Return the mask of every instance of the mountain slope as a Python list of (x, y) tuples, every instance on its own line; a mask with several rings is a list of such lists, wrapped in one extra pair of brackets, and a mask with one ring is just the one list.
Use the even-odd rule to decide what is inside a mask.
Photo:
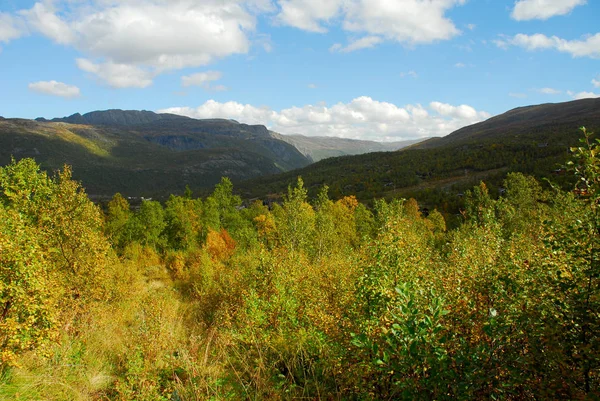
[(600, 98), (595, 99), (584, 99), (561, 103), (534, 105), (517, 108), (479, 123), (460, 129), (442, 138), (433, 138), (416, 145), (412, 148), (430, 148), (474, 141), (481, 141), (490, 139), (521, 135), (530, 140), (544, 141), (561, 136), (565, 128), (578, 127), (582, 125), (595, 126), (600, 126)]
[(42, 119), (37, 120), (7, 119), (0, 120), (0, 164), (7, 164), (11, 158), (33, 157), (47, 170), (61, 168), (64, 163), (73, 165), (75, 178), (81, 180), (90, 194), (108, 196), (118, 191), (130, 196), (157, 196), (182, 191), (186, 184), (196, 189), (212, 187), (223, 176), (228, 176), (235, 181), (273, 174), (308, 165), (310, 161), (291, 145), (271, 137), (266, 127), (241, 124), (228, 120), (197, 120), (185, 117), (133, 111), (112, 110), (72, 116), (52, 122)]
[(445, 203), (452, 205), (458, 194), (482, 179), (489, 179), (493, 185), (500, 185), (501, 179), (508, 171), (519, 171), (539, 177), (551, 177), (554, 181), (565, 183), (566, 178), (557, 170), (568, 158), (568, 147), (577, 145), (581, 134), (578, 128), (584, 126), (600, 134), (600, 99), (587, 99), (571, 102), (533, 106), (516, 109), (477, 124), (463, 128), (443, 138), (435, 138), (395, 152), (387, 153), (376, 153), (327, 159), (301, 169), (241, 184), (240, 190), (245, 197), (261, 197), (284, 192), (289, 184), (293, 184), (297, 176), (301, 176), (312, 195), (324, 184), (329, 185), (331, 197), (338, 197), (354, 194), (366, 202), (377, 197), (400, 196), (416, 196), (435, 206)]
[(355, 155), (374, 152), (395, 151), (400, 149), (425, 140), (424, 139), (394, 142), (379, 142), (320, 136), (312, 137), (300, 135), (282, 135), (271, 131), (272, 136), (288, 143), (294, 146), (303, 154), (308, 158), (315, 162), (328, 158), (349, 155)]

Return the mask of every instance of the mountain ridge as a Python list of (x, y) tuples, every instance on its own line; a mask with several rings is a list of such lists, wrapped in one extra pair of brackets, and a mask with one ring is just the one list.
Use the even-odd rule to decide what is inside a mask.
[(296, 134), (288, 135), (279, 134), (271, 131), (271, 135), (278, 139), (282, 140), (293, 145), (303, 154), (314, 162), (317, 162), (323, 159), (348, 155), (353, 155), (376, 152), (395, 151), (422, 141), (428, 138), (403, 141), (389, 142), (382, 142), (322, 136), (308, 136)]
[[(270, 137), (265, 126), (251, 126), (224, 119), (197, 120), (186, 117), (143, 112), (113, 110), (50, 120), (5, 119), (0, 121), (0, 164), (8, 164), (13, 156), (18, 159), (25, 157), (34, 157), (43, 168), (50, 171), (62, 168), (63, 164), (72, 164), (75, 178), (82, 181), (90, 194), (110, 196), (118, 191), (132, 196), (155, 196), (181, 192), (187, 184), (196, 189), (212, 187), (223, 176), (228, 176), (235, 182), (253, 177), (269, 175), (307, 165), (311, 162), (291, 145)], [(92, 120), (97, 126), (84, 123)]]
[(600, 134), (600, 99), (584, 99), (567, 102), (527, 106), (514, 109), (479, 123), (459, 129), (445, 137), (433, 138), (391, 153), (375, 153), (326, 159), (300, 169), (242, 183), (239, 187), (241, 193), (248, 198), (271, 196), (284, 193), (289, 184), (294, 185), (297, 176), (301, 176), (310, 194), (314, 196), (322, 185), (328, 185), (332, 198), (354, 195), (367, 202), (384, 197), (416, 197), (430, 207), (438, 207), (441, 203), (450, 212), (455, 213), (460, 200), (458, 195), (484, 179), (498, 188), (507, 172), (517, 171), (540, 178), (550, 178), (561, 185), (569, 185), (559, 169), (569, 157), (568, 148), (579, 145), (580, 132), (579, 127), (586, 126), (588, 130)]

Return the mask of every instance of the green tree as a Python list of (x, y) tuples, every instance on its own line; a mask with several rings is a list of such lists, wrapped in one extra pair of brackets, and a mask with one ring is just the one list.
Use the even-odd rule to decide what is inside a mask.
[(307, 202), (307, 191), (304, 187), (302, 179), (298, 176), (297, 185), (293, 188), (288, 186), (288, 192), (284, 199), (282, 207), (275, 208), (273, 212), (275, 217), (279, 239), (282, 245), (293, 251), (303, 250), (308, 251), (309, 245), (311, 244), (315, 226), (315, 213), (312, 207)]
[(128, 230), (129, 222), (132, 214), (131, 213), (129, 202), (119, 193), (116, 193), (108, 204), (105, 228), (105, 232), (108, 238), (116, 249), (122, 251), (126, 245), (130, 242), (130, 233)]
[(202, 204), (200, 199), (194, 200), (188, 198), (171, 195), (165, 206), (165, 220), (166, 224), (165, 231), (166, 237), (170, 248), (182, 250), (191, 249), (197, 246), (201, 231), (201, 218)]
[(133, 239), (143, 245), (149, 246), (158, 249), (163, 249), (166, 245), (166, 241), (163, 235), (166, 226), (164, 209), (160, 203), (156, 201), (151, 201), (145, 200), (140, 207), (140, 209), (135, 215), (131, 227)]

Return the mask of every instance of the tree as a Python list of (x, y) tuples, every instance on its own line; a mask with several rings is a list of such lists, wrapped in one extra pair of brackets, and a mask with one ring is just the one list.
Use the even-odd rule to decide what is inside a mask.
[(166, 226), (164, 209), (159, 202), (144, 200), (141, 205), (140, 210), (136, 213), (132, 223), (132, 239), (143, 245), (149, 246), (158, 249), (164, 248), (166, 241), (162, 235)]
[(129, 222), (131, 217), (130, 204), (120, 193), (116, 193), (108, 204), (105, 228), (105, 232), (108, 238), (116, 249), (121, 250), (130, 242), (130, 234), (128, 231)]
[(278, 234), (281, 244), (292, 251), (307, 250), (313, 236), (315, 224), (315, 213), (312, 207), (307, 202), (307, 191), (304, 187), (302, 179), (298, 176), (297, 185), (293, 188), (288, 186), (288, 194), (284, 197), (284, 201), (282, 207), (275, 208), (274, 212)]
[(202, 207), (201, 200), (193, 200), (189, 198), (171, 195), (165, 206), (165, 219), (166, 223), (165, 232), (168, 243), (170, 248), (183, 250), (190, 249), (196, 246), (200, 237), (201, 227), (201, 219), (200, 219)]
[(45, 345), (56, 338), (58, 334), (59, 301), (63, 293), (59, 280), (45, 256), (40, 240), (40, 233), (30, 226), (17, 211), (0, 207), (0, 365), (17, 365), (19, 353)]

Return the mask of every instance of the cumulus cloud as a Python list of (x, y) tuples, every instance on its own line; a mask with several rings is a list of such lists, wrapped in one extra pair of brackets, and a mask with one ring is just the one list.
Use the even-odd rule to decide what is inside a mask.
[(543, 34), (525, 35), (527, 34), (518, 34), (513, 37), (507, 37), (494, 41), (498, 47), (506, 49), (510, 46), (514, 46), (521, 47), (529, 51), (553, 49), (570, 54), (574, 57), (581, 57), (600, 58), (600, 33), (584, 37), (580, 40), (567, 40), (554, 36), (549, 37)]
[(351, 42), (345, 47), (340, 44), (334, 44), (330, 49), (330, 51), (335, 52), (347, 53), (367, 48), (371, 48), (384, 41), (382, 38), (377, 36), (367, 36)]
[[(452, 21), (446, 17), (446, 12), (455, 6), (464, 4), (467, 0), (398, 0), (394, 1), (374, 0), (278, 0), (280, 11), (276, 18), (280, 23), (308, 31), (323, 33), (327, 31), (326, 25), (339, 20), (343, 29), (349, 32), (366, 35), (373, 42), (377, 36), (379, 41), (368, 46), (356, 48), (371, 47), (385, 39), (411, 45), (450, 39), (460, 33)], [(344, 48), (339, 44), (338, 50)]]
[(520, 0), (515, 3), (515, 6), (511, 14), (512, 18), (518, 21), (537, 19), (545, 20), (554, 16), (565, 15), (572, 11), (575, 7), (586, 4), (588, 0)]
[(600, 76), (598, 77), (599, 79), (592, 79), (592, 81), (591, 81), (594, 87), (599, 88), (600, 88)]
[(69, 45), (75, 41), (75, 31), (57, 14), (57, 10), (52, 5), (52, 3), (47, 2), (45, 3), (36, 3), (31, 9), (21, 11), (20, 13), (28, 22), (31, 27), (59, 44)]
[(19, 19), (19, 18), (9, 14), (0, 12), (0, 42), (8, 43), (10, 41), (18, 38), (22, 36), (26, 33), (26, 29), (22, 20)]
[(184, 87), (199, 86), (207, 90), (225, 90), (226, 88), (222, 85), (212, 85), (212, 82), (219, 81), (222, 77), (222, 73), (218, 71), (208, 71), (196, 73), (188, 76), (183, 76), (181, 80)]
[[(267, 0), (207, 0), (203, 1), (187, 0), (94, 0), (89, 2), (73, 1), (61, 3), (63, 7), (60, 11), (52, 6), (53, 2), (38, 2), (30, 9), (20, 13), (34, 29), (57, 43), (73, 46), (86, 55), (85, 60), (94, 65), (86, 64), (85, 70), (96, 75), (110, 85), (116, 87), (145, 87), (157, 75), (165, 71), (206, 65), (220, 58), (248, 52), (250, 45), (249, 34), (255, 31), (256, 17), (252, 12), (266, 12), (273, 5)], [(119, 73), (119, 77), (112, 79), (108, 71)]]
[(341, 13), (341, 9), (344, 3), (344, 0), (329, 0), (325, 1), (319, 0), (279, 0), (280, 11), (276, 18), (280, 23), (304, 30), (313, 32), (324, 33), (328, 30), (322, 25)]
[(464, 4), (466, 0), (431, 0), (426, 2), (418, 0), (387, 1), (381, 0), (351, 0), (346, 3), (345, 10), (345, 18), (343, 24), (344, 29), (354, 32), (365, 32), (371, 35), (379, 35), (398, 42), (411, 44), (428, 43), (440, 40), (447, 40), (461, 33), (451, 20), (445, 16), (446, 12), (455, 6)]
[(485, 112), (479, 112), (472, 107), (467, 105), (454, 106), (449, 104), (437, 102), (430, 103), (430, 108), (434, 110), (440, 114), (440, 115), (462, 120), (479, 121), (483, 120), (490, 117), (489, 113)]
[(31, 90), (38, 93), (55, 96), (66, 98), (73, 98), (81, 96), (80, 89), (76, 86), (70, 85), (53, 80), (51, 81), (41, 81), (29, 84), (28, 87)]
[[(275, 23), (313, 32), (326, 32), (330, 26), (339, 27), (356, 39), (346, 45), (336, 44), (331, 50), (347, 52), (373, 47), (385, 41), (394, 41), (408, 46), (449, 39), (459, 34), (459, 30), (446, 14), (453, 7), (464, 4), (467, 0), (327, 0), (86, 0), (40, 0), (31, 7), (13, 15), (0, 13), (0, 44), (24, 35), (25, 22), (30, 31), (40, 33), (56, 43), (75, 48), (81, 53), (80, 60), (86, 60), (83, 69), (113, 87), (147, 87), (156, 76), (167, 71), (205, 66), (219, 59), (238, 54), (247, 54), (252, 43), (268, 52), (272, 49), (270, 38), (255, 31), (258, 16), (267, 14)], [(23, 27), (16, 23), (23, 20)]]
[(86, 72), (93, 74), (113, 88), (145, 88), (152, 85), (155, 73), (134, 65), (114, 63), (114, 62), (95, 63), (87, 59), (80, 58), (76, 60), (78, 68)]
[(577, 100), (591, 98), (600, 98), (600, 94), (595, 93), (591, 92), (584, 91), (582, 92), (576, 93), (572, 92), (568, 92), (568, 93), (573, 99)]
[(301, 107), (293, 107), (277, 111), (267, 107), (261, 107), (233, 102), (222, 103), (211, 100), (196, 108), (186, 107), (174, 107), (162, 110), (160, 112), (179, 114), (197, 118), (230, 118), (246, 123), (267, 125), (273, 130), (287, 134), (297, 133), (314, 136), (322, 135), (358, 139), (384, 140), (383, 141), (446, 135), (461, 127), (481, 121), (490, 117), (489, 113), (478, 111), (467, 105), (455, 106), (439, 102), (432, 102), (427, 108), (419, 104), (400, 107), (391, 103), (378, 101), (364, 95), (354, 99), (348, 103), (338, 103), (332, 106), (325, 104), (306, 105)]

